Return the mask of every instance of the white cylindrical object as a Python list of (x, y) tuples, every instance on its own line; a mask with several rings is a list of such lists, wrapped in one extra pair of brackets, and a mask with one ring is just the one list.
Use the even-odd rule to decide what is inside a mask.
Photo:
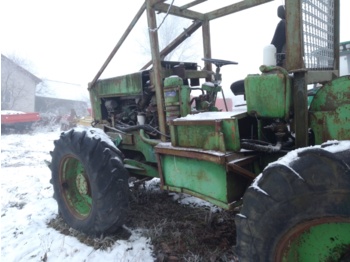
[(270, 66), (276, 66), (276, 47), (274, 45), (270, 44), (270, 45), (265, 46), (263, 52), (263, 65)]
[(138, 114), (137, 117), (137, 121), (139, 125), (144, 125), (145, 123), (145, 115), (141, 114)]

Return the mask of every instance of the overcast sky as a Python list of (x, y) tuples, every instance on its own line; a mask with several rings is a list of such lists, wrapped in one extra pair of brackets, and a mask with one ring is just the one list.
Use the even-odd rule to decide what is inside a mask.
[[(42, 78), (80, 84), (86, 86), (94, 77), (142, 4), (143, 0), (122, 1), (112, 0), (15, 0), (1, 0), (1, 22), (2, 28), (1, 53), (7, 55), (14, 55), (30, 61), (33, 65), (33, 73)], [(258, 73), (258, 69), (262, 62), (262, 51), (264, 46), (270, 43), (276, 26), (279, 20), (276, 15), (277, 6), (285, 2), (281, 0), (276, 0), (270, 3), (231, 16), (216, 20), (211, 23), (212, 57), (222, 59), (237, 61), (240, 65), (223, 67), (222, 71), (224, 79), (234, 80), (244, 78), (247, 73)], [(146, 22), (143, 17), (134, 32), (114, 59), (112, 64), (103, 76), (108, 77), (115, 76), (136, 71), (146, 63), (149, 59), (144, 56), (140, 50), (140, 45), (145, 42), (144, 33)], [(341, 0), (341, 41), (350, 41), (349, 18), (350, 0)], [(210, 4), (230, 4), (232, 0), (211, 1)], [(183, 0), (175, 0), (175, 4), (180, 6), (189, 1)], [(202, 49), (201, 41), (199, 41), (195, 52)], [(200, 53), (196, 62), (202, 65)]]

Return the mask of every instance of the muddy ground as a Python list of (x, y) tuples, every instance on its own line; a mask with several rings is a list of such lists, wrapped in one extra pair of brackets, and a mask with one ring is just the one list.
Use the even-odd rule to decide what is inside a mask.
[(130, 199), (130, 209), (127, 220), (124, 227), (113, 236), (109, 236), (102, 239), (91, 238), (72, 229), (67, 226), (60, 217), (58, 217), (49, 222), (49, 226), (54, 228), (65, 234), (74, 236), (84, 243), (98, 249), (104, 249), (113, 245), (113, 243), (119, 239), (128, 239), (129, 235), (127, 228), (138, 228), (142, 230), (144, 236), (149, 237), (154, 247), (154, 253), (155, 261), (227, 261), (237, 261), (234, 250), (235, 240), (235, 229), (234, 218), (235, 212), (222, 210), (211, 206), (195, 205), (191, 204), (187, 205), (180, 203), (182, 195), (159, 191), (159, 183), (152, 183), (151, 186), (145, 187), (141, 184), (137, 189), (133, 187)]

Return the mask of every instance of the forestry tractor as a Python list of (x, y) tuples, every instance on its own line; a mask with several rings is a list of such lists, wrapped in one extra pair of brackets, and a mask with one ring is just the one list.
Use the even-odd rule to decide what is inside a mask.
[[(93, 120), (89, 128), (74, 128), (62, 133), (55, 144), (50, 165), (54, 195), (61, 215), (68, 225), (89, 235), (112, 234), (123, 225), (129, 204), (129, 176), (140, 180), (159, 178), (162, 190), (185, 193), (205, 200), (221, 208), (229, 210), (236, 208), (241, 211), (235, 216), (236, 228), (236, 251), (240, 261), (349, 261), (350, 257), (350, 75), (339, 76), (340, 49), (349, 55), (349, 44), (339, 45), (339, 26), (340, 0), (287, 0), (277, 9), (280, 20), (271, 44), (266, 48), (265, 59), (259, 74), (251, 74), (231, 85), (233, 94), (245, 96), (246, 105), (245, 109), (220, 111), (215, 105), (217, 95), (223, 95), (220, 68), (237, 62), (211, 58), (210, 22), (272, 1), (260, 0), (233, 1), (227, 6), (203, 14), (194, 9), (207, 0), (188, 1), (186, 5), (176, 6), (176, 1), (146, 0), (143, 4), (100, 70), (88, 87), (92, 104)], [(145, 11), (147, 18), (152, 59), (141, 70), (135, 73), (104, 79), (99, 78), (134, 26)], [(203, 65), (200, 70), (198, 63), (164, 61), (164, 57), (171, 52), (200, 27), (202, 32)], [(193, 20), (192, 24), (161, 51), (159, 47), (157, 12)]]

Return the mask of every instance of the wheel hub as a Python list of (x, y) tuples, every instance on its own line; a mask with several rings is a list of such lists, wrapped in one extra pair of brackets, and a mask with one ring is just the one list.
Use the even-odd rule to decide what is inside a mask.
[(324, 218), (322, 219), (312, 220), (299, 225), (290, 230), (282, 239), (276, 249), (276, 261), (281, 261), (285, 262), (290, 261), (325, 261), (329, 262), (336, 261), (343, 261), (342, 259), (349, 253), (350, 249), (350, 224), (350, 220), (343, 218)]
[(76, 185), (78, 190), (81, 195), (87, 195), (88, 191), (88, 184), (86, 179), (83, 173), (79, 173), (76, 178)]
[(63, 194), (64, 200), (70, 212), (74, 216), (79, 219), (84, 219), (90, 215), (92, 204), (92, 199), (90, 191), (90, 185), (82, 163), (78, 159), (71, 155), (67, 155), (63, 160), (61, 164), (60, 176), (61, 182), (61, 186)]

